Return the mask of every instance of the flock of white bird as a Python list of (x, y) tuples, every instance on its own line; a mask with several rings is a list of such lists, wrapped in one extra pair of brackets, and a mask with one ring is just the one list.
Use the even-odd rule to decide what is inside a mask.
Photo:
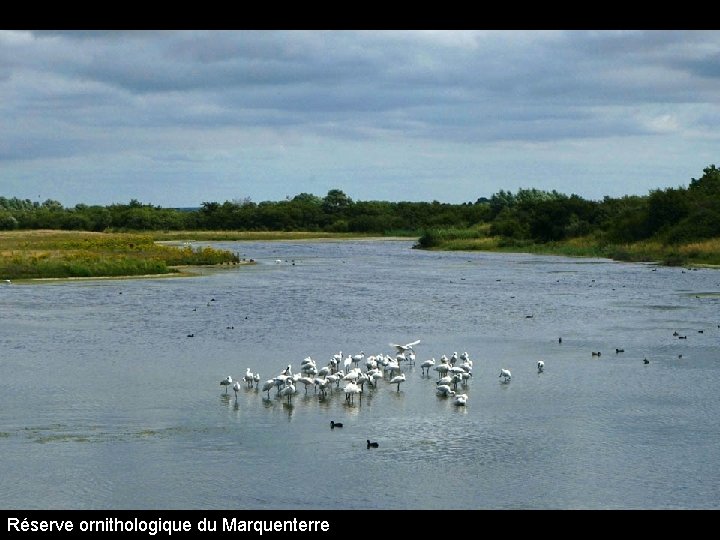
[[(319, 367), (311, 357), (306, 357), (300, 364), (298, 372), (294, 372), (291, 363), (282, 369), (279, 374), (261, 383), (260, 373), (253, 373), (249, 367), (241, 381), (233, 380), (232, 376), (228, 376), (220, 382), (227, 394), (232, 387), (237, 401), (237, 394), (243, 386), (260, 390), (270, 399), (270, 392), (274, 390), (277, 398), (286, 399), (289, 404), (302, 384), (306, 395), (310, 386), (320, 399), (326, 399), (328, 392), (343, 391), (347, 403), (353, 404), (356, 398), (361, 399), (366, 386), (370, 389), (376, 388), (380, 380), (395, 386), (398, 393), (407, 376), (402, 371), (402, 364), (414, 366), (416, 356), (413, 347), (421, 342), (417, 340), (403, 345), (390, 343), (396, 350), (396, 355), (382, 354), (366, 356), (363, 351), (354, 355), (344, 355), (341, 351), (334, 355), (325, 366)], [(473, 364), (467, 351), (461, 354), (454, 352), (449, 358), (444, 353), (437, 364), (434, 358), (425, 361), (420, 364), (422, 376), (429, 377), (431, 369), (437, 372), (436, 392), (437, 396), (452, 398), (455, 406), (465, 406), (468, 402), (468, 395), (460, 390), (466, 388), (472, 376)], [(499, 377), (502, 383), (509, 383), (512, 376), (509, 370), (502, 368)], [(537, 368), (540, 374), (544, 369), (544, 361), (538, 361)]]

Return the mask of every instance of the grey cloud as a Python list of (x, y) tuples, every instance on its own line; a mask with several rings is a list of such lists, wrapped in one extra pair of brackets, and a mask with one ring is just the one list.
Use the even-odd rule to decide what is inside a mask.
[(11, 161), (144, 151), (146, 156), (174, 156), (202, 163), (218, 146), (231, 148), (238, 133), (251, 140), (259, 133), (275, 138), (310, 138), (314, 141), (403, 146), (405, 141), (461, 145), (611, 139), (656, 136), (661, 129), (677, 137), (698, 131), (708, 137), (718, 116), (720, 33), (685, 31), (562, 31), (404, 32), (382, 31), (45, 31), (41, 32), (0, 32), (0, 159)]

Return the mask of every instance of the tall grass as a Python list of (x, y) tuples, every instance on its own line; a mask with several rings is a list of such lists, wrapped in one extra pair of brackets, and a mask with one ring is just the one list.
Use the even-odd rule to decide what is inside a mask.
[(469, 229), (432, 229), (425, 231), (415, 246), (417, 248), (443, 250), (476, 250), (506, 252), (520, 252), (581, 257), (594, 257), (633, 262), (656, 262), (671, 266), (688, 265), (707, 265), (720, 266), (720, 238), (681, 244), (664, 244), (658, 240), (623, 244), (610, 244), (593, 235), (573, 238), (558, 242), (536, 243), (531, 240), (489, 236), (487, 227), (477, 227)]
[[(477, 245), (478, 240), (486, 241), (488, 238), (489, 225), (483, 224), (483, 225), (467, 228), (433, 228), (424, 230), (415, 247), (425, 249), (441, 248), (442, 249), (467, 249), (459, 246), (466, 245), (470, 246)], [(484, 246), (484, 241), (479, 243)]]
[(81, 277), (111, 277), (177, 273), (176, 266), (189, 265), (213, 265), (239, 262), (238, 256), (228, 251), (209, 248), (175, 247), (156, 243), (151, 235), (120, 233), (100, 233), (41, 231), (24, 231), (0, 234), (0, 278), (5, 279)]

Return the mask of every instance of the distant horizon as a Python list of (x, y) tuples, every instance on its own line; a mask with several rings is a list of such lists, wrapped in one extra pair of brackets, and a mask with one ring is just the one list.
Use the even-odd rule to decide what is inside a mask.
[[(514, 189), (501, 188), (489, 195), (479, 196), (473, 200), (458, 202), (450, 202), (438, 200), (403, 200), (357, 199), (350, 194), (341, 190), (354, 202), (379, 202), (396, 204), (401, 203), (436, 203), (454, 205), (475, 204), (482, 199), (490, 200), (496, 194), (502, 191), (516, 194), (520, 191), (527, 190), (536, 190), (550, 193), (555, 192), (569, 197), (576, 196), (590, 202), (602, 202), (607, 196), (611, 199), (620, 199), (626, 197), (648, 197), (652, 191), (671, 189), (686, 189), (692, 179), (702, 177), (702, 168), (700, 173), (688, 179), (687, 184), (680, 184), (663, 187), (650, 188), (646, 193), (631, 193), (614, 196), (606, 195), (597, 199), (588, 198), (575, 193), (562, 192), (558, 190), (550, 190), (529, 186), (525, 186)], [(240, 199), (234, 199), (216, 200), (204, 199), (200, 204), (183, 206), (169, 206), (150, 201), (143, 200), (135, 195), (124, 201), (116, 201), (108, 203), (90, 203), (81, 201), (68, 205), (57, 199), (50, 197), (39, 197), (35, 200), (27, 197), (22, 197), (0, 193), (0, 197), (8, 199), (16, 198), (20, 200), (41, 204), (49, 200), (57, 202), (67, 209), (72, 208), (78, 205), (97, 206), (128, 205), (134, 200), (143, 205), (148, 205), (165, 209), (188, 210), (200, 210), (205, 202), (222, 204), (228, 202), (241, 204)], [(256, 204), (266, 202), (274, 203), (292, 200), (296, 196), (305, 192), (323, 199), (328, 193), (321, 194), (301, 191), (292, 195), (276, 200), (254, 200), (248, 197), (242, 198)], [(707, 164), (703, 168), (713, 166), (716, 164)]]

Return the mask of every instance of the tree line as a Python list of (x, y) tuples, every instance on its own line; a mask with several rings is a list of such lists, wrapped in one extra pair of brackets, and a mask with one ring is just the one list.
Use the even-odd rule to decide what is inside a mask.
[(323, 197), (304, 192), (281, 201), (254, 202), (248, 198), (222, 202), (206, 202), (194, 209), (163, 208), (132, 199), (129, 203), (104, 206), (80, 204), (67, 209), (57, 201), (34, 202), (26, 199), (0, 197), (0, 230), (25, 229), (49, 229), (95, 231), (210, 230), (342, 232), (377, 234), (404, 234), (420, 236), (420, 246), (432, 247), (432, 230), (446, 228), (467, 229), (479, 226), (489, 227), (489, 234), (513, 241), (553, 242), (591, 235), (595, 238), (615, 243), (628, 243), (652, 238), (667, 243), (678, 243), (720, 236), (720, 170), (711, 165), (704, 169), (701, 178), (692, 178), (688, 186), (653, 190), (646, 196), (632, 195), (595, 201), (572, 195), (536, 189), (520, 189), (516, 192), (501, 190), (489, 198), (483, 197), (469, 203), (355, 201), (339, 189), (332, 189)]

